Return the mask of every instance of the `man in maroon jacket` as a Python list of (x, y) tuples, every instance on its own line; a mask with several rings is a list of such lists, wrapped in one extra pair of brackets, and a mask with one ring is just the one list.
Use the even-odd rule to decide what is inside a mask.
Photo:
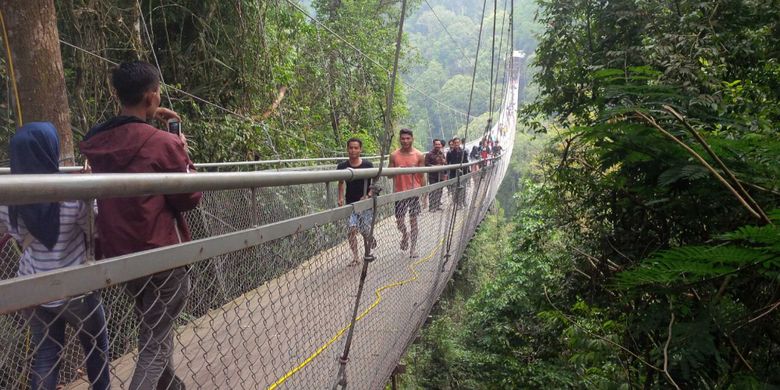
[[(80, 144), (81, 152), (88, 158), (95, 173), (189, 172), (195, 169), (186, 152), (186, 140), (182, 134), (177, 135), (155, 128), (145, 122), (153, 118), (162, 121), (180, 118), (175, 112), (160, 107), (160, 76), (156, 69), (148, 63), (138, 61), (119, 65), (112, 73), (112, 82), (121, 104), (120, 115), (91, 129)], [(190, 280), (185, 268), (177, 268), (128, 282), (125, 287), (135, 300), (135, 310), (139, 320), (138, 360), (130, 386), (131, 390), (183, 389), (183, 385), (173, 372), (173, 328), (175, 320), (183, 309), (189, 293)], [(98, 200), (99, 213), (96, 221), (102, 253), (107, 258), (175, 244), (192, 240), (182, 213), (198, 206), (202, 193), (188, 193), (105, 199)]]

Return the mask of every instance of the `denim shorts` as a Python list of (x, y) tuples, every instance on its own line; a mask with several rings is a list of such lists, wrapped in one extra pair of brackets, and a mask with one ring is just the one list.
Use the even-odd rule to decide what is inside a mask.
[(370, 233), (370, 229), (373, 218), (373, 214), (371, 209), (360, 212), (353, 212), (350, 216), (348, 222), (348, 226), (351, 228), (357, 228), (361, 233), (366, 235)]

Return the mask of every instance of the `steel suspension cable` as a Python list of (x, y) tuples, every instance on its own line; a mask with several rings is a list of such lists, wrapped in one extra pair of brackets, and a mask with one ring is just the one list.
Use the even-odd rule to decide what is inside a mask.
[[(501, 68), (501, 56), (503, 51), (504, 29), (505, 25), (506, 13), (507, 0), (504, 0), (504, 7), (503, 5), (504, 12), (502, 16), (501, 33), (500, 37), (499, 44), (498, 56), (496, 60), (498, 63), (497, 67)], [(497, 99), (498, 88), (494, 90), (495, 93), (491, 97), (491, 101), (494, 105)], [(495, 72), (495, 78), (493, 82), (494, 85), (498, 84), (498, 80), (499, 76), (503, 72)], [(502, 97), (504, 92), (503, 85), (501, 91), (502, 93)], [(505, 71), (504, 73), (504, 82), (506, 82)], [(504, 71), (506, 70), (504, 66)]]
[[(162, 84), (166, 85), (164, 77), (154, 46), (153, 40), (150, 33), (149, 29), (147, 26), (146, 21), (143, 10), (141, 5), (140, 0), (137, 0), (136, 2), (139, 13), (141, 20), (149, 45), (149, 47), (156, 65)], [(165, 92), (168, 103), (172, 110), (173, 105), (171, 100), (169, 92), (166, 87)]]
[(456, 172), (455, 203), (451, 214), (448, 234), (446, 237), (446, 250), (441, 253), (445, 258), (442, 264), (442, 271), (449, 260), (451, 253), (452, 240), (454, 233), (460, 201), (460, 197), (466, 194), (461, 195), (461, 192), (466, 190), (461, 184), (462, 167), (464, 163), (463, 158), (466, 153), (465, 148), (469, 128), (471, 107), (472, 105), (474, 88), (476, 77), (479, 55), (481, 44), (485, 13), (487, 4), (487, 0), (483, 0), (483, 4), (478, 38), (472, 75), (472, 80), (470, 89), (463, 143), (463, 151), (460, 160), (460, 165)]
[(455, 44), (463, 56), (463, 58), (470, 58), (465, 52), (462, 46), (458, 44), (454, 37), (452, 35), (447, 28), (445, 24), (444, 24), (428, 1), (429, 0), (424, 0), (426, 4), (429, 8), (438, 22), (449, 37), (451, 41)]
[(489, 115), (487, 128), (489, 129), (491, 126), (494, 113), (493, 98), (492, 100), (494, 87), (493, 82), (494, 69), (495, 57), (495, 45), (496, 27), (497, 5), (497, 0), (494, 0), (493, 13), (492, 35), (491, 52), (491, 61), (489, 83), (490, 81), (490, 91), (488, 96), (490, 100), (489, 105)]
[[(136, 0), (136, 2), (144, 29), (148, 40), (151, 52), (159, 73), (162, 85), (166, 85), (163, 73), (159, 62), (151, 35), (145, 19), (144, 12), (141, 5), (140, 0)], [(271, 150), (278, 159), (282, 159), (276, 148), (272, 138), (266, 126), (261, 126), (266, 137), (267, 143)], [(165, 91), (169, 106), (173, 110), (173, 106), (169, 92), (166, 87)], [(305, 138), (303, 141), (306, 142)]]
[[(513, 55), (514, 51), (513, 46), (514, 45), (513, 38), (513, 20), (514, 0), (509, 0), (510, 5), (509, 20), (509, 25), (507, 28), (507, 39), (509, 40), (503, 66), (503, 79), (501, 96), (502, 102), (506, 97), (507, 91), (509, 87), (509, 80), (511, 80), (511, 74), (513, 67)], [(503, 23), (506, 18), (502, 18), (502, 41), (503, 39)], [(506, 6), (507, 0), (505, 0), (504, 9), (506, 13)], [(498, 96), (495, 100), (499, 100)], [(499, 77), (497, 73), (496, 78)]]
[[(364, 241), (364, 258), (359, 283), (347, 336), (342, 354), (339, 359), (339, 369), (336, 380), (331, 389), (336, 390), (340, 385), (343, 390), (347, 387), (346, 365), (348, 361), (361, 299), (367, 276), (369, 264), (375, 260), (375, 256), (371, 252), (375, 238), (374, 234), (378, 217), (377, 212), (379, 187), (373, 183), (377, 182), (372, 179), (372, 219), (369, 232), (369, 239)], [(386, 112), (384, 116), (385, 133), (380, 155), (380, 162), (376, 179), (380, 176), (383, 170), (385, 157), (389, 150), (393, 136), (392, 110), (393, 106), (397, 73), (402, 41), (406, 9), (406, 0), (402, 0), (401, 11), (396, 42), (394, 61), (386, 99)]]
[(514, 63), (513, 59), (514, 53), (514, 33), (515, 31), (514, 26), (515, 22), (514, 21), (514, 0), (510, 0), (510, 58), (512, 59), (510, 62), (510, 69), (514, 69)]
[[(316, 24), (320, 26), (336, 38), (344, 43), (370, 62), (384, 70), (388, 75), (392, 73), (392, 70), (387, 68), (374, 58), (366, 54), (356, 46), (312, 15), (293, 0), (284, 0), (302, 13)], [(447, 104), (442, 102), (423, 92), (412, 84), (408, 83), (401, 79), (400, 82), (421, 95), (430, 100), (438, 103), (450, 110), (457, 113), (464, 114), (463, 112)]]
[[(498, 89), (495, 90), (496, 93), (492, 99), (496, 105), (503, 102), (503, 99), (505, 99), (508, 86), (507, 73), (507, 67), (506, 63), (511, 60), (512, 53), (508, 45), (507, 48), (508, 52), (504, 53), (503, 39), (504, 37), (504, 27), (505, 21), (507, 0), (504, 0), (504, 17), (502, 17), (501, 37), (499, 47), (499, 54), (497, 59), (498, 63), (497, 67), (501, 70), (495, 73), (495, 84), (498, 84), (499, 75), (503, 75), (503, 77), (500, 90), (501, 90), (500, 95), (498, 93)], [(485, 135), (490, 132), (491, 129), (487, 128), (485, 130)], [(501, 59), (501, 53), (505, 54), (503, 62)], [(499, 107), (498, 110), (500, 113), (503, 107)]]
[[(257, 121), (251, 117), (240, 113), (236, 111), (223, 106), (169, 84), (162, 84), (167, 88), (202, 103), (210, 106), (241, 119), (253, 125), (261, 127), (267, 127), (267, 125)], [(119, 63), (108, 58), (60, 38), (59, 42), (64, 45), (101, 60), (116, 67)], [(282, 132), (287, 136), (304, 142), (305, 140), (293, 132)]]
[[(462, 55), (464, 59), (469, 58), (471, 57), (467, 55), (464, 49), (457, 41), (450, 32), (447, 27), (443, 22), (436, 12), (432, 5), (430, 4), (428, 0), (423, 0), (428, 7), (434, 16), (438, 23), (442, 28), (452, 42), (458, 49)], [(441, 133), (442, 139), (444, 139), (444, 135), (442, 126), (440, 126)], [(453, 128), (453, 134), (457, 131), (457, 127), (455, 125)]]

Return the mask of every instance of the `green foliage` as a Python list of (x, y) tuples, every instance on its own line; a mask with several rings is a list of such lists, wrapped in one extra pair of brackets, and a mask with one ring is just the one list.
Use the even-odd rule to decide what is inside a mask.
[(771, 283), (780, 273), (780, 228), (776, 225), (766, 225), (764, 226), (744, 226), (733, 232), (723, 234), (719, 238), (725, 242), (715, 245), (692, 245), (661, 251), (640, 263), (635, 269), (620, 273), (615, 280), (616, 288), (631, 289), (648, 285), (692, 284), (704, 280), (735, 274), (751, 268), (756, 282), (761, 276)]
[[(287, 2), (238, 1), (232, 2), (182, 0), (170, 1), (145, 0), (139, 1), (106, 1), (69, 0), (57, 4), (58, 27), (62, 40), (115, 62), (140, 59), (159, 64), (166, 83), (197, 97), (166, 88), (163, 92), (163, 104), (181, 113), (195, 162), (344, 155), (343, 141), (355, 134), (364, 137), (369, 145), (366, 152), (377, 152), (376, 141), (383, 132), (384, 107), (388, 84), (387, 66), (377, 66), (349, 45), (324, 30)], [(401, 2), (360, 1), (314, 1), (313, 5), (326, 26), (380, 64), (392, 64)], [(76, 142), (95, 124), (116, 114), (118, 106), (111, 93), (107, 79), (111, 65), (105, 61), (63, 44), (62, 53)], [(407, 116), (403, 87), (399, 85), (394, 113), (397, 118)], [(6, 133), (13, 130), (10, 111), (0, 121), (0, 126)], [(8, 108), (9, 98), (4, 91), (0, 95), (0, 106)], [(0, 62), (0, 75), (6, 80), (4, 62)], [(0, 133), (0, 147), (8, 136)]]
[[(440, 104), (423, 95), (407, 89), (409, 113), (408, 124), (419, 131), (417, 139), (420, 146), (428, 147), (432, 138), (448, 139), (456, 135), (463, 137), (465, 133), (465, 114), (469, 108), (469, 99), (478, 34), (483, 2), (478, 0), (428, 0), (407, 21), (407, 31), (409, 35), (410, 51), (416, 55), (410, 57), (405, 79), (410, 83), (445, 105)], [(509, 24), (509, 9), (504, 9), (504, 3), (499, 2), (496, 20), (496, 55), (502, 59), (496, 61), (494, 71), (500, 77), (490, 80), (490, 74), (493, 12), (492, 3), (488, 2), (484, 24), (473, 97), (471, 101), (471, 116), (488, 118), (490, 102), (489, 92), (492, 83), (499, 96), (503, 86), (504, 59), (510, 45), (508, 34)], [(532, 17), (536, 6), (533, 0), (515, 0), (515, 26), (514, 48), (532, 52), (537, 44), (534, 35), (537, 26)], [(484, 124), (469, 124), (469, 138), (473, 139), (483, 132)], [(502, 45), (503, 52), (499, 53)]]
[[(777, 1), (685, 1), (663, 2), (639, 0), (594, 1), (540, 0), (538, 20), (543, 27), (535, 57), (534, 79), (538, 97), (523, 111), (528, 123), (547, 135), (549, 143), (526, 170), (532, 171), (518, 189), (511, 254), (483, 288), (475, 290), (448, 325), (446, 352), (442, 364), (462, 367), (457, 383), (476, 388), (672, 388), (672, 382), (681, 388), (773, 388), (779, 385), (780, 315), (780, 229), (780, 169), (778, 57), (780, 53), (780, 7)], [(772, 223), (752, 217), (743, 202), (768, 211)], [(673, 116), (665, 106), (683, 114), (685, 124)], [(729, 182), (734, 191), (715, 178), (717, 174)], [(447, 382), (434, 382), (431, 386), (447, 388)], [(694, 154), (709, 162), (710, 170)]]
[[(709, 162), (733, 186), (737, 185), (691, 131), (698, 133), (761, 208), (772, 209), (779, 206), (777, 165), (780, 92), (776, 87), (778, 36), (780, 10), (775, 2), (744, 1), (680, 2), (670, 3), (630, 0), (604, 2), (541, 0), (540, 21), (546, 25), (537, 52), (539, 98), (525, 111), (528, 119), (537, 119), (538, 130), (557, 134), (543, 159), (545, 188), (539, 202), (557, 211), (543, 223), (559, 228), (577, 246), (564, 249), (571, 253), (572, 277), (582, 284), (557, 298), (559, 308), (571, 307), (567, 322), (589, 330), (580, 336), (597, 344), (605, 338), (625, 347), (616, 352), (622, 356), (628, 349), (656, 367), (668, 364), (670, 376), (682, 387), (730, 387), (736, 384), (778, 384), (777, 365), (769, 356), (777, 349), (776, 312), (767, 310), (778, 299), (778, 229), (751, 217), (732, 192), (688, 152), (639, 115), (651, 116), (657, 125)], [(612, 360), (594, 348), (586, 348), (585, 366), (596, 368), (605, 381), (592, 382), (593, 388), (626, 381), (647, 388), (671, 383), (665, 376), (629, 355), (620, 358), (621, 371), (607, 370)], [(600, 309), (599, 315), (575, 310), (572, 299)], [(672, 116), (663, 106), (669, 106), (683, 114), (689, 127)], [(608, 330), (609, 320), (622, 324)], [(668, 337), (670, 341), (666, 357), (663, 346)], [(671, 314), (676, 316), (669, 332)]]

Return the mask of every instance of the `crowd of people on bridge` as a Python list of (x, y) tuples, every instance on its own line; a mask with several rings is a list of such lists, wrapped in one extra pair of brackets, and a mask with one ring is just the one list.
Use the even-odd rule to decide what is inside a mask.
[[(470, 160), (470, 155), (462, 147), (460, 138), (456, 136), (448, 141), (449, 149), (445, 152), (443, 139), (432, 139), (432, 149), (424, 154), (413, 146), (414, 136), (412, 129), (404, 128), (399, 131), (399, 148), (390, 154), (388, 167), (403, 168), (425, 167), (467, 164)], [(431, 212), (442, 211), (442, 187), (430, 192), (427, 197), (423, 195), (409, 196), (395, 202), (394, 211), (397, 228), (400, 233), (400, 249), (404, 251), (409, 250), (409, 258), (418, 258), (417, 245), (419, 233), (418, 218), (425, 206)], [(444, 170), (425, 174), (420, 173), (400, 174), (393, 176), (393, 192), (404, 192), (434, 184), (469, 173), (470, 167), (454, 167), (448, 171)], [(371, 233), (372, 210), (364, 209), (360, 211), (353, 211), (348, 220), (348, 238), (352, 255), (350, 266), (359, 264), (359, 254), (357, 240), (358, 232), (362, 235), (366, 254), (369, 246), (375, 248), (377, 243)], [(338, 206), (349, 205), (372, 196), (374, 192), (372, 183), (367, 179), (356, 179), (347, 181), (339, 181), (338, 190)], [(500, 155), (502, 149), (497, 140), (489, 136), (485, 136), (480, 143), (472, 148), (472, 160), (482, 162), (471, 166), (471, 171), (475, 171), (489, 163), (491, 157)], [(338, 164), (337, 169), (351, 169), (372, 168), (374, 164), (362, 158), (362, 141), (357, 138), (350, 138), (346, 143), (348, 159)], [(449, 189), (450, 196), (454, 198), (453, 203), (462, 209), (466, 203), (465, 180), (460, 188)], [(408, 216), (408, 230), (406, 221)]]
[[(182, 213), (198, 207), (202, 193), (189, 193), (100, 199), (95, 202), (69, 201), (9, 206), (0, 206), (0, 233), (9, 233), (22, 248), (18, 276), (24, 276), (86, 263), (92, 256), (109, 258), (191, 241), (191, 235)], [(117, 173), (194, 172), (195, 168), (187, 153), (187, 140), (182, 132), (161, 131), (147, 122), (157, 120), (165, 125), (181, 119), (176, 112), (160, 106), (160, 74), (150, 63), (135, 61), (120, 64), (112, 71), (111, 82), (121, 107), (118, 115), (91, 128), (78, 147), (89, 162), (85, 170), (97, 173)], [(34, 389), (54, 390), (58, 387), (60, 363), (67, 324), (74, 328), (84, 353), (87, 376), (94, 390), (110, 389), (109, 342), (105, 311), (98, 291), (50, 302), (23, 311), (31, 329), (32, 366), (29, 384)], [(132, 300), (138, 321), (138, 350), (136, 363), (129, 386), (130, 390), (183, 389), (185, 384), (173, 371), (173, 328), (187, 301), (190, 291), (190, 278), (185, 267), (172, 267), (168, 270), (127, 282), (123, 287)], [(49, 122), (31, 122), (20, 127), (10, 141), (11, 173), (16, 174), (50, 174), (59, 172), (59, 140), (55, 127)], [(466, 164), (471, 158), (457, 136), (448, 141), (449, 149), (445, 152), (443, 139), (433, 139), (431, 151), (424, 153), (414, 147), (414, 134), (410, 128), (399, 131), (400, 147), (389, 155), (389, 167), (400, 168)], [(410, 258), (418, 257), (418, 218), (424, 207), (430, 212), (442, 211), (442, 187), (425, 196), (420, 193), (394, 202), (394, 213), (402, 251), (408, 250)], [(378, 245), (372, 234), (373, 211), (367, 207), (351, 214), (348, 220), (348, 238), (353, 265), (359, 264), (357, 234), (361, 234), (366, 252)], [(467, 167), (454, 167), (447, 171), (393, 175), (393, 192), (410, 191), (469, 173)], [(338, 182), (338, 206), (350, 205), (373, 196), (375, 192), (372, 178)], [(366, 169), (374, 166), (361, 156), (363, 144), (359, 138), (350, 138), (346, 144), (348, 159), (338, 164), (337, 169)], [(486, 136), (472, 151), (471, 160), (486, 160), (493, 154), (501, 154), (499, 143)], [(457, 207), (465, 207), (465, 191), (449, 190)], [(88, 234), (95, 234), (96, 247), (88, 249)], [(90, 215), (95, 215), (96, 229), (90, 227)]]

